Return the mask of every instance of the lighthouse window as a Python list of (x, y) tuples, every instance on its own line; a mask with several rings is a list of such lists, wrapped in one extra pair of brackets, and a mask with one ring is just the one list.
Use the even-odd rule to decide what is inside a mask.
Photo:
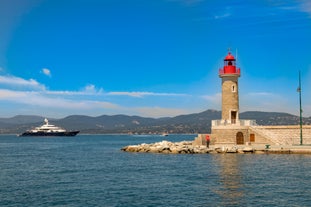
[(236, 88), (235, 85), (232, 85), (232, 92), (236, 92)]

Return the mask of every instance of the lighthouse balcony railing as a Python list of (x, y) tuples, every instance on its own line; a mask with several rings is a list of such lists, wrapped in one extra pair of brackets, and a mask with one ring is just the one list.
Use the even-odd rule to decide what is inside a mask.
[(220, 69), (219, 70), (219, 75), (240, 75), (240, 68), (237, 68), (237, 69), (233, 71), (229, 71), (225, 70), (222, 68)]
[(222, 126), (257, 126), (256, 120), (231, 120), (233, 121), (225, 120), (212, 120), (212, 125), (213, 127)]

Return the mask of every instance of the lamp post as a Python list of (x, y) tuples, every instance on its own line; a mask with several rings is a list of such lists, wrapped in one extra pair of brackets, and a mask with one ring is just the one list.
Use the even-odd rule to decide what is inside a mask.
[(301, 96), (301, 79), (300, 70), (299, 73), (299, 86), (297, 90), (298, 93), (299, 91), (299, 95), (300, 111), (300, 145), (304, 144), (303, 143), (302, 132), (302, 111)]

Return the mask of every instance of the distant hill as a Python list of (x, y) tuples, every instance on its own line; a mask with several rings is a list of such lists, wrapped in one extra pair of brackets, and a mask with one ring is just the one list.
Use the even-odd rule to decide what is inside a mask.
[(0, 118), (0, 123), (11, 125), (10, 124), (16, 125), (17, 124), (26, 124), (35, 122), (39, 122), (43, 120), (44, 118), (40, 116), (30, 116), (18, 115), (16, 116), (15, 116), (11, 118)]
[[(68, 116), (62, 119), (55, 119), (49, 118), (50, 123), (63, 127), (69, 130), (79, 130), (83, 133), (89, 133), (93, 134), (104, 133), (137, 133), (141, 134), (152, 133), (156, 133), (160, 134), (164, 132), (171, 133), (209, 133), (211, 128), (211, 120), (221, 119), (221, 111), (211, 110), (207, 110), (200, 113), (182, 115), (170, 118), (148, 118), (136, 116), (119, 115), (107, 116), (109, 115), (104, 115), (96, 117), (77, 115)], [(240, 113), (240, 119), (249, 119), (256, 120), (258, 125), (292, 125), (299, 124), (299, 117), (297, 116), (286, 113), (250, 111), (248, 112)], [(45, 117), (36, 116), (19, 115), (11, 118), (0, 118), (0, 133), (5, 134), (19, 134), (26, 130), (42, 124)], [(303, 124), (311, 124), (311, 117), (307, 118), (303, 118)]]
[[(240, 114), (240, 119), (252, 119), (256, 120), (257, 124), (260, 125), (294, 125), (299, 124), (299, 120), (300, 120), (299, 116), (292, 115), (287, 113), (273, 112), (266, 112), (252, 111), (248, 111), (250, 112), (245, 112)], [(310, 124), (311, 122), (311, 117), (307, 118), (303, 118), (303, 123), (306, 124)]]

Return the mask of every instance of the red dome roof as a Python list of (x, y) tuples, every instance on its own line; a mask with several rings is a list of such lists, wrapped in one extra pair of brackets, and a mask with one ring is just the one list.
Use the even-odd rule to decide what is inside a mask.
[(227, 56), (226, 56), (224, 60), (235, 60), (234, 56), (229, 52)]

